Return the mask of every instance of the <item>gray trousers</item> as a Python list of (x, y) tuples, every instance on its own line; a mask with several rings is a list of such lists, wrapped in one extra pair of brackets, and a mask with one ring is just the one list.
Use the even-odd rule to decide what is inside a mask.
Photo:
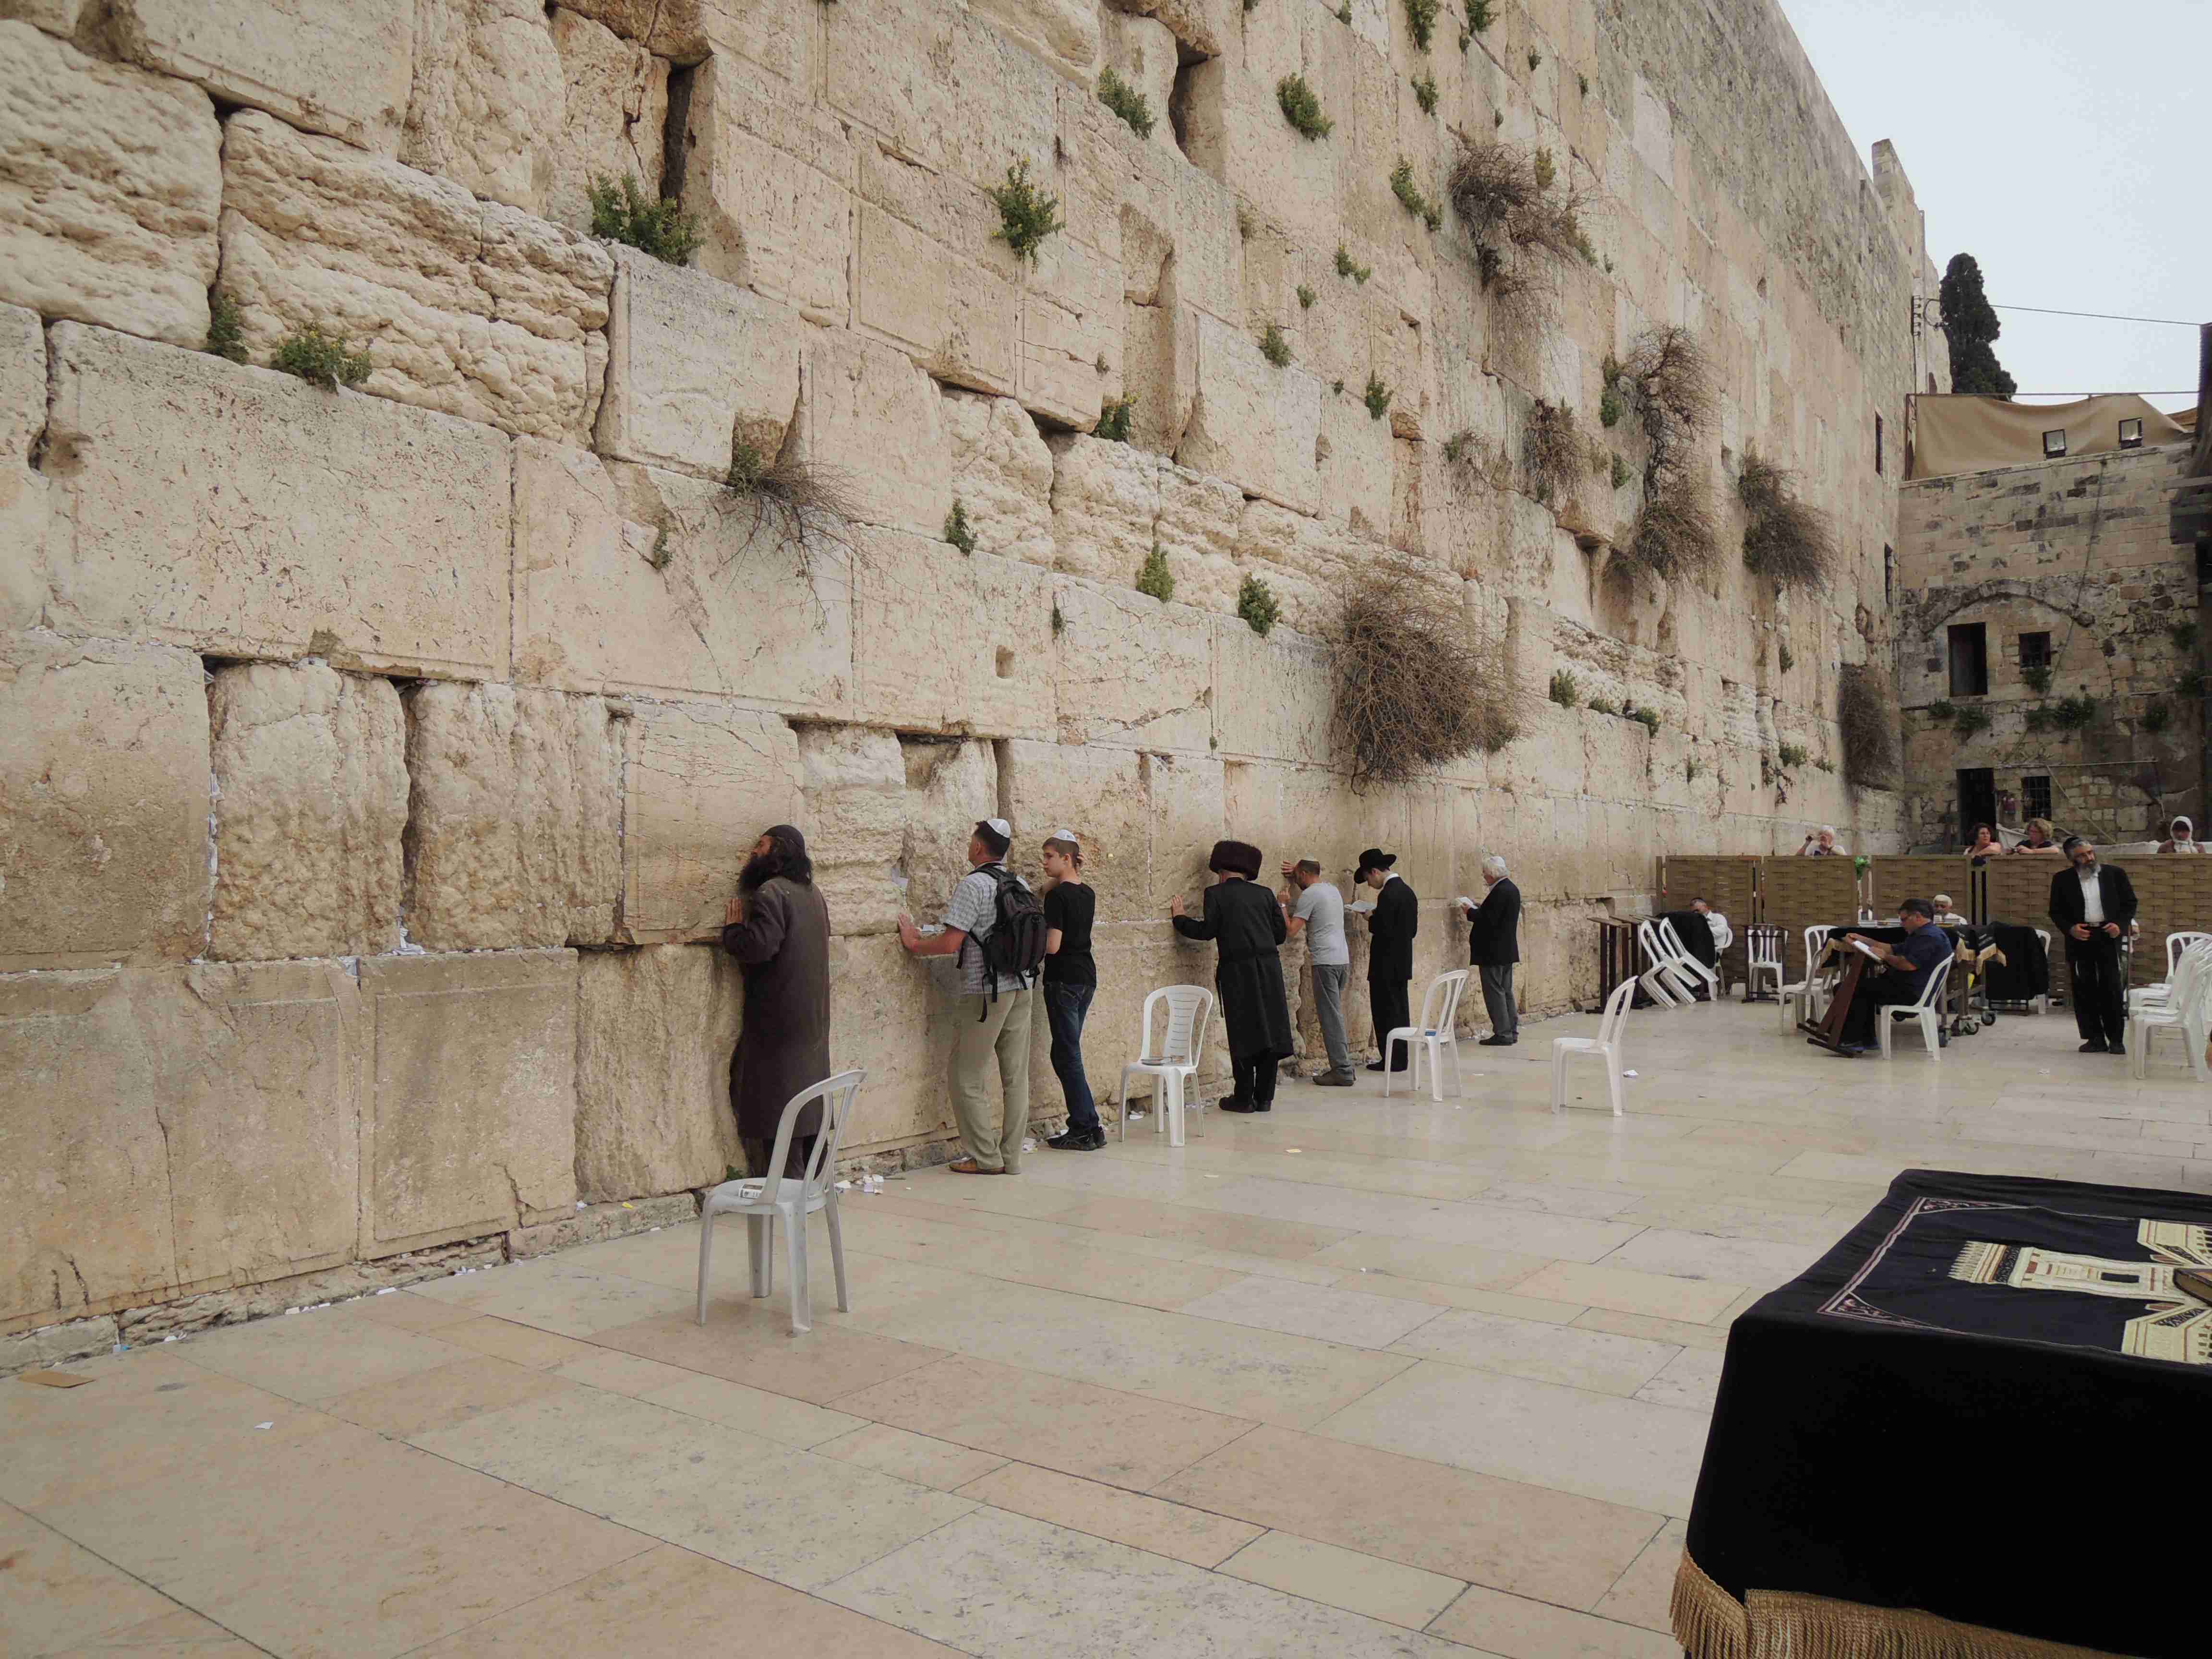
[(1493, 1036), (1517, 1039), (1518, 1024), (1513, 985), (1514, 964), (1480, 965), (1480, 973), (1483, 1000)]
[(1352, 1068), (1342, 1012), (1342, 996), (1350, 970), (1348, 964), (1314, 964), (1310, 968), (1314, 985), (1316, 1010), (1332, 1071), (1348, 1073)]

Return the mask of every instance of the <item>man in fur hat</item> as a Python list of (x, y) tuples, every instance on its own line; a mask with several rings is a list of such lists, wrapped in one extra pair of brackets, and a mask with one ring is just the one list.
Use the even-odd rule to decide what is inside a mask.
[(1180, 892), (1171, 902), (1173, 925), (1183, 937), (1216, 941), (1218, 951), (1217, 987), (1227, 1033), (1235, 1080), (1235, 1094), (1219, 1103), (1222, 1111), (1259, 1114), (1271, 1111), (1279, 1062), (1294, 1052), (1279, 949), (1286, 937), (1286, 923), (1274, 894), (1258, 881), (1264, 861), (1259, 848), (1227, 839), (1214, 844), (1208, 866), (1219, 878), (1205, 890), (1201, 918), (1190, 918)]

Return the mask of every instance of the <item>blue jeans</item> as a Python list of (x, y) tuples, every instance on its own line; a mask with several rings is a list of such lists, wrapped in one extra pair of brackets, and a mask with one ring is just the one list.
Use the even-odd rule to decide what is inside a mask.
[(1087, 1134), (1101, 1132), (1102, 1127), (1083, 1063), (1080, 1043), (1083, 1025), (1097, 987), (1091, 985), (1054, 983), (1044, 986), (1046, 1009), (1051, 1039), (1050, 1062), (1063, 1090), (1070, 1131)]

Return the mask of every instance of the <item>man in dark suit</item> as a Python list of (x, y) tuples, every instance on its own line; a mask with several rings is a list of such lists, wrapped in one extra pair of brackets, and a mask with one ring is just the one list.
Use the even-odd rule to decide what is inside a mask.
[(1377, 892), (1369, 920), (1370, 946), (1368, 975), (1374, 1037), (1382, 1058), (1369, 1066), (1369, 1071), (1404, 1070), (1410, 1057), (1410, 1044), (1401, 1044), (1394, 1060), (1383, 1046), (1389, 1030), (1411, 1026), (1408, 986), (1413, 975), (1413, 942), (1418, 930), (1418, 898), (1407, 883), (1391, 871), (1397, 855), (1371, 848), (1360, 854), (1355, 878)]
[(2067, 838), (2063, 848), (2072, 867), (2054, 875), (2050, 886), (2049, 915), (2065, 939), (2065, 955), (2072, 982), (2072, 996), (2082, 1053), (2124, 1054), (2126, 997), (2120, 969), (2120, 946), (2137, 914), (2137, 900), (2125, 871), (2099, 865), (2092, 843), (2078, 836)]
[(1480, 904), (1467, 908), (1470, 927), (1470, 963), (1479, 968), (1484, 1002), (1492, 1030), (1480, 1042), (1483, 1046), (1510, 1046), (1517, 1042), (1517, 1017), (1513, 985), (1514, 969), (1518, 962), (1517, 932), (1522, 903), (1516, 884), (1509, 878), (1504, 860), (1494, 853), (1482, 860), (1481, 874), (1487, 890)]

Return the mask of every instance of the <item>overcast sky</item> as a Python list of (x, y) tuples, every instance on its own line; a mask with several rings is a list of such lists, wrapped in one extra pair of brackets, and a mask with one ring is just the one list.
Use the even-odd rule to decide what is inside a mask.
[[(2212, 0), (1782, 0), (1783, 6), (1865, 163), (1875, 140), (1893, 140), (1926, 217), (1928, 249), (1940, 272), (1955, 252), (1976, 256), (1993, 302), (2201, 321), (2212, 319)], [(2196, 402), (2197, 341), (2192, 330), (2054, 317), (2001, 308), (1997, 357), (2026, 392), (2181, 392), (2154, 400), (2169, 410)]]

